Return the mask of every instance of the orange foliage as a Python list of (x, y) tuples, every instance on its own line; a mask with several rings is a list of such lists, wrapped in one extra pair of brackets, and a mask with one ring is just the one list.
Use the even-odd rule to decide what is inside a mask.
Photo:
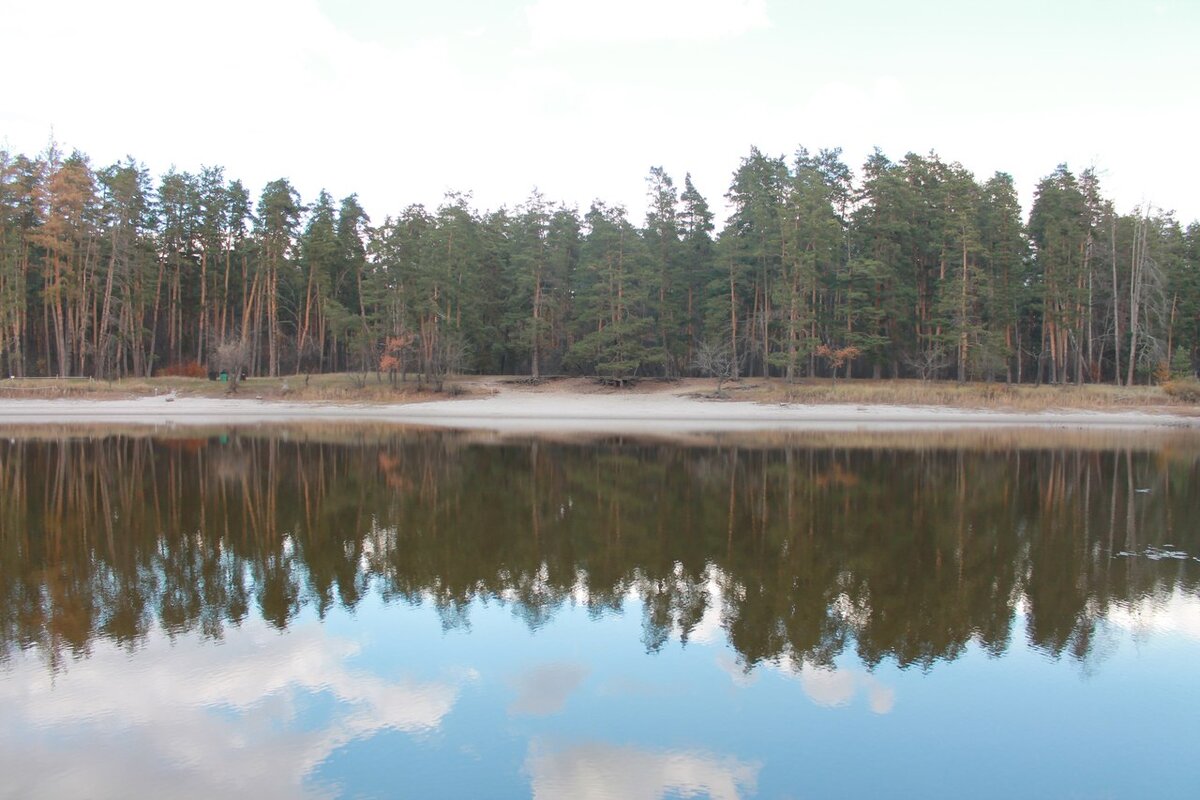
[(393, 337), (387, 337), (385, 351), (392, 352), (401, 350), (413, 344), (415, 340), (415, 334), (407, 333), (402, 335)]
[(400, 356), (404, 350), (412, 345), (416, 338), (415, 334), (407, 333), (397, 336), (386, 336), (383, 353), (379, 362), (379, 372), (394, 372), (400, 370), (402, 366)]
[(836, 349), (824, 344), (820, 344), (814, 352), (819, 357), (828, 359), (831, 367), (837, 369), (844, 365), (848, 360), (852, 360), (858, 357), (861, 353), (860, 349), (854, 345)]

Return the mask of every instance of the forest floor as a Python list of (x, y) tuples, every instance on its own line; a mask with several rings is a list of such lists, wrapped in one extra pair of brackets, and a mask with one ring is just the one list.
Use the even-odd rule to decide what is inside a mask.
[(894, 429), (1005, 426), (1200, 429), (1200, 407), (1156, 387), (1071, 386), (1065, 387), (908, 381), (830, 380), (787, 381), (758, 379), (725, 382), (720, 393), (713, 379), (644, 380), (618, 387), (585, 378), (550, 378), (537, 381), (519, 377), (465, 376), (446, 381), (440, 393), (409, 380), (393, 387), (385, 377), (344, 374), (247, 379), (233, 395), (225, 384), (204, 379), (162, 378), (109, 382), (80, 379), (0, 379), (0, 424), (90, 423), (221, 424), (297, 421), (366, 421), (522, 432), (545, 431), (586, 431), (635, 434), (665, 431)]

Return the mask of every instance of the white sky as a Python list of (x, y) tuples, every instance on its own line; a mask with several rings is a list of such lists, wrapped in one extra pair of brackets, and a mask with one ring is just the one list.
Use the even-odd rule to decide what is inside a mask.
[(718, 210), (738, 162), (754, 144), (771, 155), (838, 145), (854, 168), (878, 145), (892, 158), (932, 150), (985, 178), (997, 169), (1013, 173), (1027, 210), (1036, 181), (1064, 161), (1076, 172), (1094, 164), (1122, 212), (1146, 201), (1177, 212), (1183, 223), (1200, 217), (1200, 161), (1191, 153), (1200, 129), (1200, 1), (1012, 0), (979, 4), (962, 0), (440, 0), (209, 0), (203, 4), (150, 0), (0, 0), (4, 31), (0, 141), (16, 152), (37, 153), (51, 138), (87, 153), (99, 167), (131, 154), (157, 175), (173, 164), (188, 171), (219, 164), (256, 194), (267, 180), (287, 176), (310, 203), (323, 186), (338, 198), (355, 191), (376, 222), (416, 201), (435, 207), (447, 190), (472, 191), (479, 207), (515, 206), (536, 186), (548, 197), (585, 208), (593, 197), (624, 204), (641, 220), (649, 167), (661, 164), (681, 187), (685, 171)]

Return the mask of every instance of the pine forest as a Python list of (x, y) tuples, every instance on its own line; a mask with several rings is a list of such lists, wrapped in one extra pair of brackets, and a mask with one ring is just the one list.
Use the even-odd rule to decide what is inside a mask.
[(544, 376), (568, 374), (611, 378), (717, 376), (913, 378), (1034, 383), (1150, 383), (1194, 373), (1200, 348), (1200, 228), (1150, 206), (1121, 209), (1105, 195), (1096, 172), (1060, 166), (1039, 182), (1027, 216), (1009, 174), (982, 179), (933, 153), (892, 160), (877, 150), (855, 172), (836, 149), (774, 157), (752, 148), (727, 186), (728, 220), (719, 227), (711, 204), (686, 175), (681, 185), (659, 167), (649, 170), (645, 220), (598, 200), (583, 212), (534, 193), (515, 205), (481, 212), (467, 194), (449, 194), (437, 209), (414, 204), (382, 219), (370, 219), (355, 196), (302, 198), (286, 178), (269, 182), (257, 196), (218, 166), (154, 176), (133, 158), (100, 168), (79, 151), (66, 155), (53, 144), (34, 157), (0, 150), (0, 371), (5, 376), (84, 376), (102, 379), (169, 374), (205, 376), (221, 368), (266, 376), (342, 371), (432, 382), (451, 372)]

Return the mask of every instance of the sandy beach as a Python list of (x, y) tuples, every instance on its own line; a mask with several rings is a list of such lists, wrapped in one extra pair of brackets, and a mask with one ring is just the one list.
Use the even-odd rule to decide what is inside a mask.
[(1172, 429), (1200, 431), (1200, 417), (1168, 412), (1063, 410), (1032, 412), (926, 406), (769, 404), (743, 401), (702, 399), (673, 393), (593, 393), (551, 392), (504, 388), (489, 396), (402, 404), (328, 404), (247, 399), (158, 396), (119, 400), (39, 399), (0, 399), (0, 425), (61, 424), (139, 424), (169, 426), (315, 421), (382, 422), (416, 426), (520, 432), (582, 432), (643, 434), (722, 431), (939, 430), (962, 428), (1024, 427), (1070, 429)]

